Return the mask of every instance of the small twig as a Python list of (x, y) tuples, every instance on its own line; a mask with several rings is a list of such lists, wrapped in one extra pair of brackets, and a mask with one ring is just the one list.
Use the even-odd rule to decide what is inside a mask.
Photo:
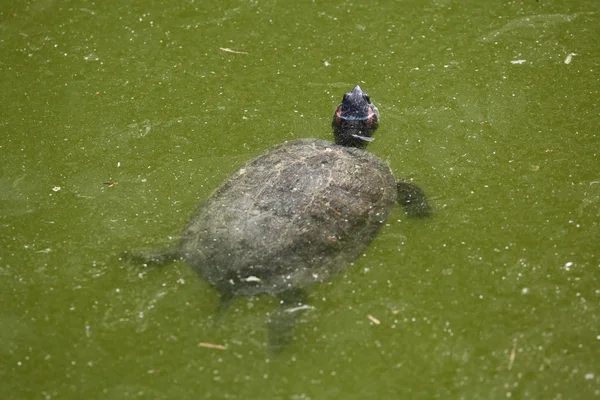
[(517, 340), (516, 338), (513, 342), (513, 346), (509, 358), (508, 370), (511, 370), (512, 368), (513, 363), (515, 359), (516, 351)]
[(206, 342), (201, 342), (197, 345), (200, 347), (210, 348), (213, 349), (224, 350), (226, 349), (225, 346), (217, 344), (205, 343)]
[(247, 54), (249, 53), (245, 52), (233, 50), (229, 48), (224, 48), (220, 47), (219, 49), (222, 51), (235, 54)]

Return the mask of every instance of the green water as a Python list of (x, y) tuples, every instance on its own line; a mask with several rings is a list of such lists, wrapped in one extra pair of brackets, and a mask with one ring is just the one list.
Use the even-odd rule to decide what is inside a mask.
[[(5, 399), (307, 399), (478, 398), (584, 399), (600, 397), (600, 171), (598, 122), (600, 111), (600, 1), (398, 1), (374, 2), (276, 1), (97, 2), (40, 0), (28, 2), (8, 1), (0, 8), (0, 232), (0, 398)], [(121, 251), (138, 247), (161, 247), (173, 242), (193, 211), (231, 171), (272, 145), (300, 137), (330, 138), (330, 116), (344, 93), (358, 83), (368, 92), (381, 111), (381, 125), (369, 150), (388, 162), (398, 176), (414, 179), (428, 194), (435, 213), (429, 220), (409, 220), (397, 209), (377, 239), (351, 268), (330, 282), (310, 289), (309, 297), (315, 307), (297, 327), (295, 341), (279, 355), (265, 349), (267, 316), (277, 306), (274, 298), (239, 299), (216, 321), (217, 294), (182, 262), (156, 269), (136, 267), (118, 259)], [(200, 343), (224, 344), (225, 350), (202, 347)]]

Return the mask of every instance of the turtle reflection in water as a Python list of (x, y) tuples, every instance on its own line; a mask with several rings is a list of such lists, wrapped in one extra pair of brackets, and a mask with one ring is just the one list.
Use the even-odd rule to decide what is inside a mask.
[(376, 235), (396, 202), (401, 203), (410, 216), (426, 216), (430, 210), (422, 191), (410, 182), (395, 179), (387, 164), (364, 149), (371, 140), (379, 122), (379, 113), (367, 94), (358, 86), (344, 95), (333, 116), (334, 143), (318, 139), (302, 139), (288, 142), (272, 147), (234, 172), (195, 213), (183, 232), (178, 248), (163, 252), (135, 252), (131, 255), (139, 261), (160, 263), (173, 259), (183, 259), (221, 294), (221, 306), (237, 296), (250, 296), (266, 293), (279, 297), (281, 306), (270, 315), (268, 344), (271, 349), (279, 349), (292, 337), (292, 328), (301, 311), (308, 308), (304, 291), (306, 287), (327, 280), (354, 261)]

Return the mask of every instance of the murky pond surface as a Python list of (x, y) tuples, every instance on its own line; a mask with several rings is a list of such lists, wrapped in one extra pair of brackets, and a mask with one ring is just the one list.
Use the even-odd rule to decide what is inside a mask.
[[(600, 208), (599, 72), (600, 2), (590, 1), (388, 1), (380, 3), (302, 1), (148, 2), (8, 1), (0, 12), (1, 83), (0, 110), (0, 397), (4, 399), (70, 398), (360, 399), (403, 398), (524, 398), (567, 399), (600, 397)], [(398, 207), (376, 239), (353, 265), (330, 282), (309, 289), (309, 299), (314, 307), (297, 326), (295, 341), (276, 355), (265, 349), (266, 320), (277, 304), (273, 297), (241, 298), (216, 319), (217, 292), (180, 262), (161, 268), (141, 268), (118, 258), (125, 249), (172, 245), (195, 208), (235, 169), (272, 145), (302, 137), (331, 138), (330, 117), (341, 96), (357, 83), (367, 90), (381, 111), (381, 125), (369, 150), (388, 162), (398, 177), (411, 178), (427, 191), (435, 213), (427, 220), (408, 219)], [(223, 345), (225, 350), (205, 347), (204, 343)]]

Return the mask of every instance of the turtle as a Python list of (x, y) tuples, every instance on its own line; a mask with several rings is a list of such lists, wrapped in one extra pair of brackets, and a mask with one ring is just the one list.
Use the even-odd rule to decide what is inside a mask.
[(421, 217), (429, 215), (431, 210), (423, 190), (408, 180), (396, 179), (386, 163), (365, 149), (379, 125), (379, 111), (366, 93), (357, 85), (345, 95), (333, 114), (332, 125), (335, 142), (314, 138), (306, 138), (290, 141), (271, 147), (233, 172), (196, 211), (183, 231), (178, 245), (173, 249), (151, 253), (133, 253), (137, 261), (162, 263), (174, 259), (182, 259), (220, 293), (220, 310), (237, 296), (274, 295), (280, 299), (280, 307), (270, 314), (267, 345), (274, 350), (283, 349), (290, 342), (296, 318), (309, 308), (305, 291), (307, 287), (328, 280), (352, 263), (375, 237), (396, 203), (403, 205), (409, 216)]

